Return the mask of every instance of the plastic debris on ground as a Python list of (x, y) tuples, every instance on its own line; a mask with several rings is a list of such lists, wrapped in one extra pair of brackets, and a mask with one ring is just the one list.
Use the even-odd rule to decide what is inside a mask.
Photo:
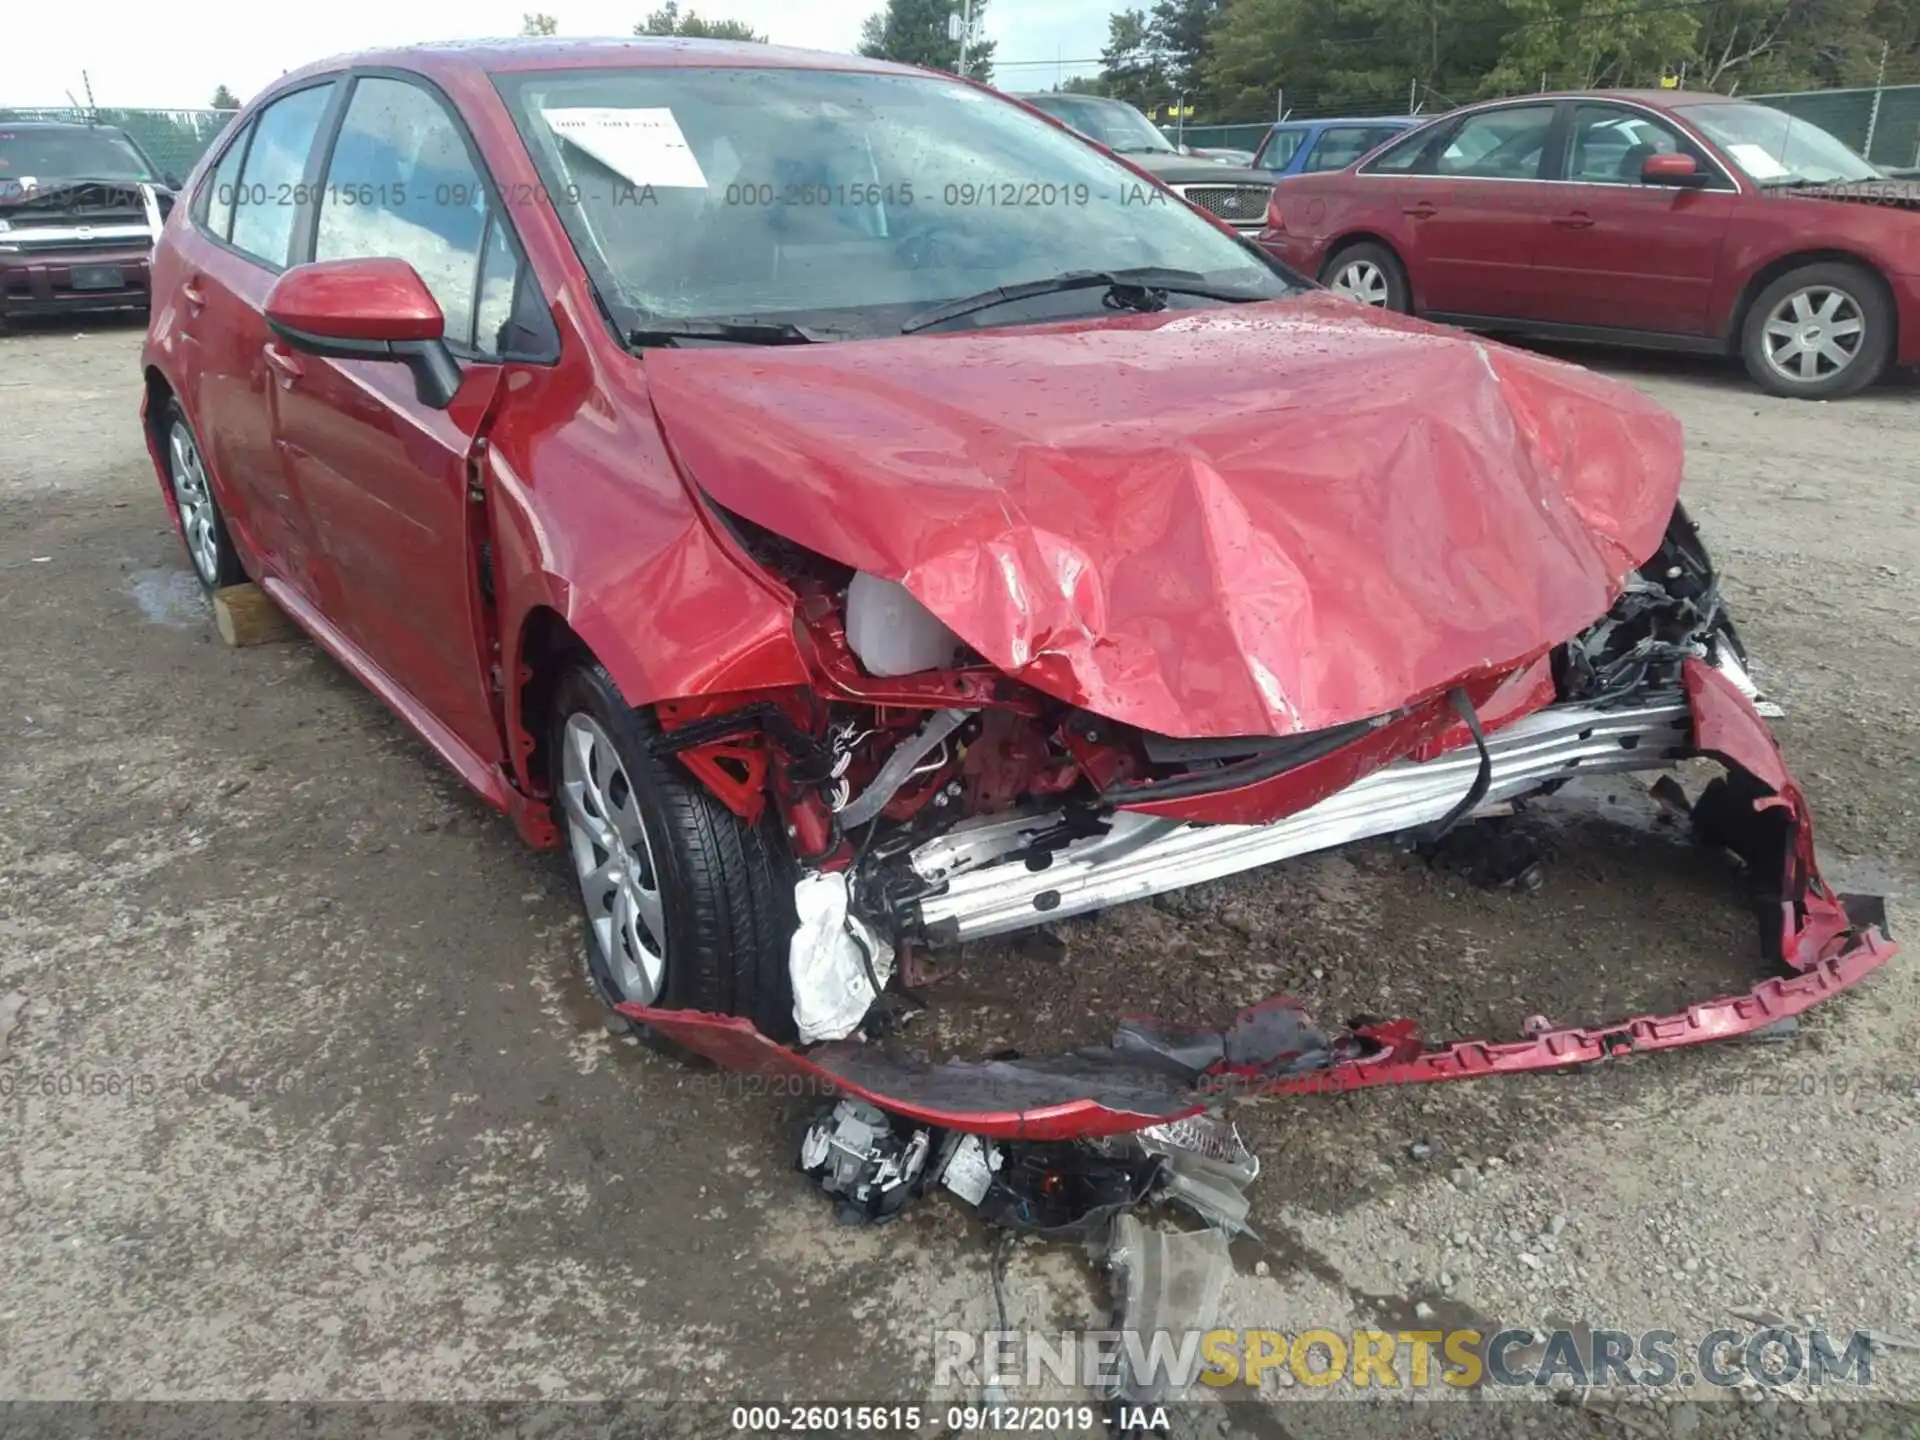
[(1145, 1374), (1135, 1373), (1128, 1364), (1128, 1356), (1151, 1354), (1150, 1341), (1157, 1334), (1176, 1335), (1210, 1330), (1221, 1301), (1231, 1267), (1227, 1236), (1215, 1228), (1176, 1233), (1149, 1228), (1130, 1214), (1116, 1218), (1106, 1253), (1114, 1305), (1111, 1328), (1120, 1333), (1137, 1335), (1149, 1344), (1121, 1346), (1121, 1368), (1109, 1400), (1152, 1405), (1178, 1399), (1177, 1386), (1164, 1367), (1154, 1367)]
[(892, 1219), (920, 1190), (933, 1139), (926, 1129), (903, 1127), (885, 1112), (862, 1101), (842, 1100), (812, 1123), (803, 1134), (797, 1167), (838, 1202), (838, 1214), (843, 1223), (882, 1222)]
[(917, 1125), (858, 1099), (841, 1099), (813, 1119), (802, 1137), (797, 1167), (838, 1203), (842, 1218), (851, 1222), (888, 1219), (932, 1185), (944, 1188), (991, 1226), (1055, 1239), (1098, 1241), (1118, 1214), (1162, 1200), (1179, 1205), (1226, 1234), (1248, 1233), (1246, 1190), (1260, 1170), (1231, 1121), (1205, 1113), (1124, 1135), (1084, 1141), (1014, 1142)]
[[(930, 1188), (943, 1188), (1003, 1236), (993, 1263), (996, 1298), (1005, 1311), (998, 1269), (1013, 1238), (1022, 1234), (1086, 1244), (1110, 1272), (1113, 1330), (1140, 1336), (1141, 1344), (1121, 1347), (1121, 1369), (1098, 1397), (1112, 1406), (1157, 1405), (1177, 1398), (1173, 1378), (1162, 1367), (1141, 1375), (1128, 1368), (1126, 1357), (1151, 1355), (1153, 1335), (1210, 1329), (1230, 1273), (1229, 1236), (1249, 1231), (1246, 1189), (1259, 1174), (1259, 1164), (1230, 1120), (1207, 1112), (1124, 1135), (1091, 1140), (1011, 1142), (919, 1125), (860, 1100), (843, 1098), (815, 1117), (802, 1138), (796, 1167), (833, 1200), (842, 1223), (885, 1223)], [(1146, 1225), (1132, 1212), (1163, 1200), (1199, 1216), (1205, 1228), (1175, 1234)]]

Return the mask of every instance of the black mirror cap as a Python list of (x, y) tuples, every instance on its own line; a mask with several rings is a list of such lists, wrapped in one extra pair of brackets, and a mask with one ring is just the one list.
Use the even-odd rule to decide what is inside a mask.
[(443, 339), (402, 341), (351, 340), (320, 336), (268, 320), (269, 329), (295, 350), (321, 358), (397, 361), (406, 365), (413, 377), (416, 397), (423, 404), (438, 411), (446, 409), (460, 387), (465, 374)]

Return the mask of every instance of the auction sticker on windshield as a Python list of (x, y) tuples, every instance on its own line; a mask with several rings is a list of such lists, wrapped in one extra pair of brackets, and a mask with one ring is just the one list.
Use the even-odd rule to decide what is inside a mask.
[(668, 188), (707, 188), (707, 180), (672, 111), (667, 108), (582, 107), (545, 109), (540, 113), (555, 136), (570, 143), (635, 185)]
[(1788, 174), (1789, 170), (1762, 146), (1748, 142), (1728, 144), (1727, 151), (1754, 180), (1762, 181), (1779, 178)]

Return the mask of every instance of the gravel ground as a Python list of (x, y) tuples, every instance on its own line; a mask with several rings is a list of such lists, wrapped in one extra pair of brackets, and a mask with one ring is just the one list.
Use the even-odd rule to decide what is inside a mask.
[[(898, 1399), (930, 1395), (933, 1331), (993, 1328), (989, 1236), (943, 1196), (884, 1228), (842, 1228), (788, 1170), (788, 1127), (807, 1107), (606, 1037), (578, 970), (576, 919), (560, 862), (527, 853), (358, 685), (307, 643), (224, 650), (165, 519), (136, 424), (138, 330), (108, 325), (0, 338), (0, 992), (25, 996), (0, 1068), (0, 1398), (538, 1400), (603, 1397)], [(1264, 1165), (1220, 1320), (1283, 1329), (1453, 1324), (1672, 1330), (1689, 1340), (1772, 1312), (1790, 1325), (1920, 1336), (1920, 1197), (1914, 965), (1905, 957), (1777, 1043), (1698, 1048), (1587, 1072), (1246, 1106), (1239, 1119)], [(1535, 893), (1487, 892), (1382, 845), (1318, 857), (1064, 926), (1065, 960), (986, 945), (964, 955), (941, 986), (943, 1035), (1049, 1044), (1129, 1007), (1212, 1016), (1284, 988), (1322, 1015), (1408, 1010), (1436, 1033), (1511, 1036), (1526, 1015), (1597, 1019), (1749, 984), (1752, 930), (1720, 866), (1661, 827), (1638, 782), (1618, 781), (1557, 802), (1543, 818), (1544, 884)], [(1689, 434), (1688, 502), (1705, 527), (1763, 682), (1790, 710), (1779, 731), (1814, 804), (1830, 879), (1890, 895), (1896, 932), (1911, 924), (1920, 774), (1914, 625), (1920, 621), (1920, 392), (1909, 378), (1837, 405), (1771, 401), (1711, 364), (1597, 357), (1680, 414)], [(1912, 1422), (1872, 1403), (1741, 1401), (1707, 1390), (1655, 1404), (1296, 1404), (1297, 1387), (1181, 1425), (1266, 1436), (1520, 1433), (1549, 1424), (1597, 1434), (1910, 1435)], [(1106, 1286), (1075, 1248), (1022, 1242), (1008, 1260), (1006, 1299), (1014, 1325), (1100, 1326)], [(1878, 1394), (1920, 1392), (1920, 1353), (1895, 1346), (1874, 1357)]]

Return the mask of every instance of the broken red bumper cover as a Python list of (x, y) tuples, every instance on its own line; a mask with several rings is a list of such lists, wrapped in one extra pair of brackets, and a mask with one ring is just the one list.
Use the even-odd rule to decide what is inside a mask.
[(1749, 1034), (1794, 1016), (1863, 978), (1895, 954), (1878, 898), (1836, 894), (1816, 871), (1810, 811), (1763, 718), (1725, 675), (1694, 660), (1682, 670), (1698, 754), (1721, 761), (1728, 773), (1704, 793), (1693, 814), (1702, 838), (1738, 853), (1754, 888), (1763, 957), (1781, 973), (1744, 993), (1708, 999), (1675, 1014), (1640, 1016), (1591, 1027), (1531, 1026), (1527, 1037), (1510, 1041), (1470, 1040), (1427, 1046), (1410, 1019), (1355, 1024), (1339, 1035), (1327, 1036), (1288, 998), (1251, 1006), (1220, 1032), (1180, 1029), (1149, 1020), (1125, 1021), (1109, 1044), (1057, 1055), (935, 1064), (864, 1043), (834, 1042), (803, 1053), (767, 1038), (743, 1018), (622, 1004), (618, 1010), (684, 1048), (728, 1068), (790, 1079), (818, 1090), (865, 1100), (917, 1123), (1004, 1139), (1061, 1140), (1124, 1133), (1196, 1113), (1227, 1096), (1298, 1094), (1552, 1069)]

